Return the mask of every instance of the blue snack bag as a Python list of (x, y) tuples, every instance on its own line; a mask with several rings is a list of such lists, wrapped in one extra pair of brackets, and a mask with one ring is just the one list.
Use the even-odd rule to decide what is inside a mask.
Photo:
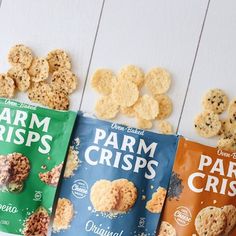
[(53, 235), (58, 236), (75, 236), (80, 235), (84, 236), (95, 235), (107, 236), (150, 235), (155, 235), (166, 194), (173, 165), (178, 139), (177, 135), (162, 135), (147, 131), (137, 129), (118, 124), (87, 117), (83, 114), (79, 113), (75, 125), (60, 192), (53, 224)]

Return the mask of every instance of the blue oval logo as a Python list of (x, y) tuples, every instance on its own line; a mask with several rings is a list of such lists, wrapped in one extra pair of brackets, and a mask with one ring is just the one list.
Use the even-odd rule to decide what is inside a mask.
[(81, 179), (79, 179), (73, 182), (75, 183), (72, 186), (72, 193), (75, 197), (79, 199), (83, 199), (88, 193), (88, 184), (86, 183), (87, 182)]

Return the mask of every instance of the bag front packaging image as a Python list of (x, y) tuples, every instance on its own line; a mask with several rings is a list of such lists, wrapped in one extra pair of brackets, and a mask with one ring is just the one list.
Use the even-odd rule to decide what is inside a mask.
[(163, 232), (168, 232), (172, 235), (176, 235), (187, 236), (191, 235), (208, 236), (222, 236), (224, 235), (235, 236), (236, 234), (236, 153), (232, 153), (186, 140), (184, 138), (180, 138), (177, 152), (170, 183), (168, 195), (166, 200), (159, 235)]
[(0, 232), (10, 233), (12, 235), (22, 235), (29, 236), (36, 235), (45, 236), (49, 235), (49, 223), (54, 199), (63, 164), (75, 119), (77, 114), (73, 112), (61, 112), (33, 106), (5, 99), (0, 99)]
[(178, 141), (177, 135), (161, 135), (151, 132), (128, 127), (124, 125), (103, 121), (90, 117), (79, 112), (75, 125), (70, 146), (65, 169), (64, 177), (60, 191), (53, 224), (53, 236), (92, 235), (111, 235), (115, 236), (140, 235), (155, 235), (158, 223), (166, 195)]

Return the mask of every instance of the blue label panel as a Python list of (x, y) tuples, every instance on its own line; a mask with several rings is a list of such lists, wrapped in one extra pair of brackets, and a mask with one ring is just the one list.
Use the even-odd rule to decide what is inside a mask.
[[(152, 199), (154, 193), (161, 187), (167, 190), (172, 169), (178, 140), (178, 137), (174, 135), (162, 135), (155, 133), (104, 121), (87, 117), (79, 112), (74, 130), (71, 143), (71, 147), (77, 155), (79, 162), (79, 166), (70, 177), (63, 179), (59, 198), (67, 198), (72, 202), (74, 209), (74, 215), (68, 228), (52, 234), (56, 236), (75, 236), (79, 235), (86, 236), (94, 235), (109, 236), (127, 236), (132, 235), (136, 236), (155, 235), (161, 212), (153, 213), (146, 208), (147, 202)], [(108, 211), (96, 211), (91, 200), (91, 189), (94, 184), (101, 180), (107, 180), (111, 182), (122, 179), (125, 179), (133, 183), (137, 190), (137, 198), (133, 206), (125, 212), (118, 212), (114, 210)]]

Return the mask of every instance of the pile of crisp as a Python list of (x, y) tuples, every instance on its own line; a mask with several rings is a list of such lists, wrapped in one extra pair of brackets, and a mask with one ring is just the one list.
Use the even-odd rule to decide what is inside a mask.
[[(215, 136), (219, 136), (218, 145), (217, 143), (218, 148), (228, 151), (236, 152), (236, 98), (229, 102), (228, 97), (223, 90), (219, 89), (210, 89), (204, 96), (202, 100), (202, 106), (204, 111), (195, 118), (194, 125), (196, 130), (199, 135), (203, 137), (210, 138)], [(220, 115), (222, 114), (227, 110), (226, 118), (221, 118)]]
[[(162, 68), (154, 68), (145, 74), (139, 67), (133, 65), (129, 65), (122, 68), (116, 76), (110, 69), (98, 69), (94, 74), (92, 78), (92, 87), (103, 96), (97, 101), (95, 109), (97, 117), (103, 119), (113, 119), (120, 113), (129, 117), (136, 117), (138, 128), (145, 129), (151, 129), (153, 125), (153, 120), (158, 120), (158, 128), (159, 132), (169, 134), (174, 132), (171, 124), (166, 119), (171, 115), (173, 108), (172, 102), (169, 96), (166, 94), (170, 87), (171, 83), (171, 76), (169, 72)], [(147, 89), (148, 93), (141, 91), (144, 86)]]
[(0, 97), (11, 98), (15, 96), (17, 91), (23, 92), (27, 92), (29, 99), (33, 102), (38, 103), (53, 109), (64, 110), (69, 110), (69, 95), (76, 89), (78, 80), (74, 73), (71, 70), (71, 62), (69, 57), (65, 51), (58, 49), (52, 51), (44, 58), (40, 58), (33, 56), (31, 49), (21, 44), (19, 44), (11, 48), (8, 55), (8, 62), (10, 63), (11, 67), (6, 74), (0, 74)]

